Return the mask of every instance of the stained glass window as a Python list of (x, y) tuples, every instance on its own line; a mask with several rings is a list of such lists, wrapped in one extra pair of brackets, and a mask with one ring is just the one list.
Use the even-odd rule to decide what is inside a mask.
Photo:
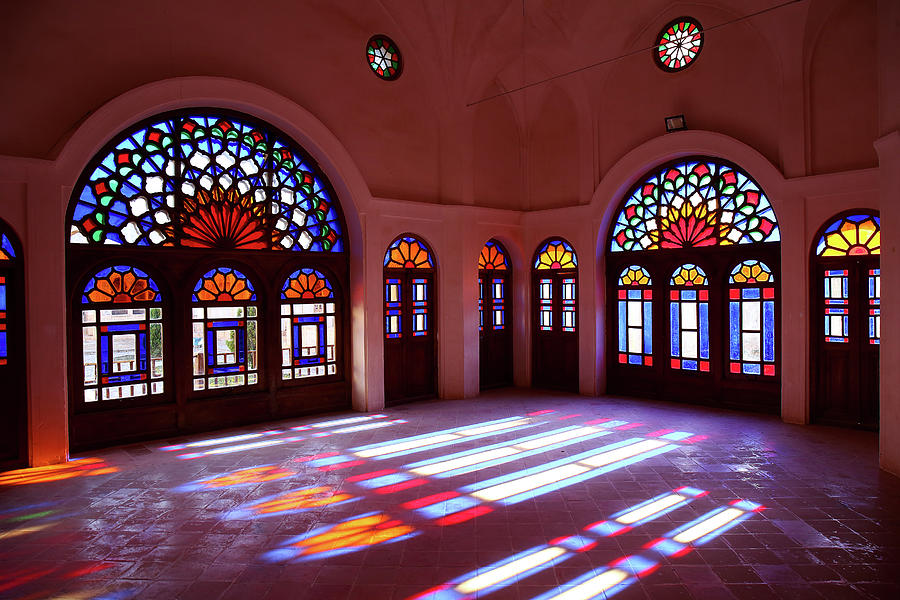
[(817, 255), (826, 257), (839, 256), (863, 256), (880, 254), (880, 220), (878, 216), (863, 214), (856, 214), (837, 219), (826, 228), (817, 245)]
[(402, 335), (402, 327), (401, 318), (402, 312), (401, 280), (397, 278), (385, 278), (385, 336), (388, 338), (400, 338)]
[(729, 278), (729, 329), (730, 333), (729, 354), (729, 372), (769, 376), (775, 376), (775, 296), (774, 277), (770, 268), (759, 260), (745, 260), (734, 267)]
[(381, 35), (375, 35), (368, 41), (366, 50), (368, 63), (374, 73), (379, 77), (386, 80), (392, 80), (398, 78), (402, 71), (402, 57), (395, 43), (388, 37)]
[(766, 195), (751, 177), (737, 167), (712, 159), (690, 159), (656, 170), (632, 190), (616, 219), (610, 248), (613, 252), (684, 248), (780, 241), (780, 236), (775, 214)]
[[(505, 284), (504, 279), (494, 278), (491, 281), (492, 290), (491, 325), (494, 330), (501, 330), (505, 328)], [(571, 280), (572, 285), (571, 296), (573, 324), (574, 328), (574, 280)], [(564, 287), (564, 296), (566, 292)]]
[(239, 117), (213, 111), (198, 111), (185, 114), (158, 117), (115, 138), (112, 149), (98, 155), (88, 166), (76, 192), (70, 226), (70, 243), (151, 246), (176, 246), (225, 249), (280, 249), (320, 252), (339, 252), (343, 250), (342, 230), (335, 195), (321, 170), (282, 134), (248, 116)]
[[(7, 275), (0, 271), (0, 365), (6, 365), (8, 361), (8, 354), (9, 350), (8, 345), (8, 286)], [(11, 241), (5, 233), (0, 233), (0, 265), (8, 264), (16, 258), (16, 254)]]
[(844, 269), (825, 270), (824, 277), (825, 326), (824, 331), (826, 342), (839, 343), (847, 343), (849, 339), (849, 271)]
[(430, 253), (426, 245), (421, 241), (413, 237), (407, 236), (402, 236), (392, 243), (385, 255), (384, 264), (385, 268), (398, 268), (402, 269), (411, 268), (433, 268), (434, 266)]
[(481, 252), (478, 263), (479, 269), (492, 270), (508, 270), (508, 260), (504, 251), (500, 245), (491, 239), (486, 243)]
[(658, 65), (666, 71), (679, 71), (692, 64), (702, 50), (703, 40), (703, 29), (697, 20), (687, 17), (682, 17), (671, 22), (664, 27), (657, 38), (656, 45), (653, 53)]
[(539, 252), (534, 264), (534, 269), (541, 270), (558, 270), (573, 269), (577, 267), (577, 258), (573, 249), (566, 241), (559, 239), (554, 239), (545, 243)]
[(258, 380), (258, 311), (254, 286), (244, 274), (230, 267), (219, 267), (206, 272), (195, 286), (192, 298), (194, 304), (192, 308), (193, 385), (194, 391), (222, 389), (256, 384)]
[(553, 283), (552, 279), (542, 277), (539, 281), (539, 326), (542, 331), (553, 331)]
[(293, 272), (283, 284), (281, 295), (281, 328), (282, 380), (301, 379), (337, 374), (336, 304), (331, 284), (321, 272), (311, 268), (302, 268)]
[(622, 272), (618, 280), (618, 362), (624, 364), (652, 366), (653, 362), (652, 353), (652, 280), (648, 271), (641, 266), (631, 265)]
[(164, 392), (163, 320), (162, 296), (157, 285), (148, 274), (132, 266), (118, 265), (102, 269), (89, 278), (81, 297), (82, 345), (82, 361), (84, 401), (89, 404), (100, 401), (121, 400), (159, 395)]
[(421, 278), (412, 278), (412, 304), (413, 308), (412, 331), (412, 336), (426, 336), (429, 332), (429, 283), (427, 279)]
[(479, 294), (478, 306), (479, 312), (479, 331), (484, 331), (484, 312), (483, 308), (484, 300), (484, 279), (480, 277), (478, 278)]
[(17, 257), (10, 238), (4, 233), (0, 233), (0, 261), (10, 261)]
[(867, 288), (867, 294), (869, 306), (868, 327), (869, 344), (880, 344), (880, 268), (868, 269)]
[(670, 280), (670, 364), (672, 368), (706, 372), (710, 371), (709, 318), (709, 293), (707, 276), (701, 268), (693, 264), (684, 264), (676, 269)]

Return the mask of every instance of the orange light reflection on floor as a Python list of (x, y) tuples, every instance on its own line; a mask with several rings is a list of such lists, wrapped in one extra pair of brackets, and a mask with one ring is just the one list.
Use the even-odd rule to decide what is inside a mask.
[(274, 499), (256, 504), (252, 508), (256, 514), (269, 514), (302, 509), (325, 506), (350, 499), (354, 496), (344, 493), (335, 493), (329, 486), (320, 486), (318, 487), (294, 491), (278, 496)]
[(294, 546), (302, 549), (301, 556), (308, 556), (332, 551), (345, 548), (371, 546), (376, 545), (413, 532), (414, 528), (383, 514), (362, 517), (342, 522), (334, 526), (329, 531), (295, 542)]
[(83, 458), (56, 465), (15, 470), (0, 474), (0, 486), (10, 486), (49, 482), (77, 477), (103, 475), (118, 472), (118, 468), (110, 466), (103, 460), (99, 458)]
[(218, 488), (236, 485), (254, 483), (260, 483), (277, 480), (296, 475), (297, 472), (275, 466), (265, 466), (244, 469), (240, 470), (210, 479), (201, 481), (199, 485), (209, 488)]

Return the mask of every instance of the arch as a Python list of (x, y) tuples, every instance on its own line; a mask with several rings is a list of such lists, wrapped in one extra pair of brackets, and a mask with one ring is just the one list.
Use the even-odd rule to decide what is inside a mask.
[(484, 244), (478, 260), (478, 268), (482, 270), (509, 270), (511, 267), (509, 260), (509, 256), (503, 243), (493, 237)]
[(533, 334), (532, 377), (534, 386), (578, 392), (579, 361), (577, 316), (578, 264), (577, 256), (571, 244), (561, 237), (551, 237), (539, 244), (534, 254), (532, 273), (534, 305), (532, 309)]
[(404, 234), (394, 239), (384, 256), (384, 268), (389, 269), (403, 269), (412, 268), (431, 269), (435, 268), (435, 263), (428, 245), (415, 235)]
[(281, 377), (283, 381), (294, 381), (335, 376), (339, 374), (340, 360), (339, 329), (340, 311), (333, 285), (325, 274), (318, 270), (304, 267), (294, 271), (285, 279), (281, 293)]
[(25, 319), (24, 276), (24, 258), (22, 246), (16, 233), (4, 220), (0, 218), (0, 389), (3, 389), (4, 400), (0, 405), (0, 470), (21, 466), (27, 461), (27, 400)]
[(478, 259), (479, 313), (479, 381), (481, 390), (511, 385), (513, 381), (513, 367), (512, 302), (512, 269), (509, 256), (504, 246), (498, 239), (490, 238), (483, 247)]
[(562, 238), (549, 238), (540, 245), (534, 256), (533, 267), (536, 270), (556, 270), (577, 269), (577, 256), (571, 244)]
[(849, 211), (835, 218), (821, 228), (817, 236), (818, 240), (815, 247), (815, 255), (822, 257), (857, 256), (879, 255), (881, 243), (880, 218), (877, 213), (870, 211)]

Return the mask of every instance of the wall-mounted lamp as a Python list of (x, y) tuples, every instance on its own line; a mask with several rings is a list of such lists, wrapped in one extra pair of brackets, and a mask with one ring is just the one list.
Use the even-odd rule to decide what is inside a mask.
[(667, 133), (686, 129), (686, 122), (683, 114), (679, 115), (670, 116), (665, 118), (665, 124)]

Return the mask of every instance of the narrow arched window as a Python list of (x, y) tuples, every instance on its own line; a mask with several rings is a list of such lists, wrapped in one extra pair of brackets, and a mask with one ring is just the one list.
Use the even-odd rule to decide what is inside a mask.
[(776, 354), (775, 315), (775, 282), (771, 269), (764, 263), (758, 260), (746, 260), (734, 267), (729, 277), (729, 372), (750, 375), (774, 376), (776, 372), (775, 359)]
[(622, 272), (618, 279), (618, 362), (624, 364), (652, 366), (653, 362), (652, 327), (652, 279), (646, 269), (637, 265), (631, 265)]
[(499, 241), (492, 239), (485, 243), (479, 256), (478, 265), (479, 300), (479, 356), (480, 388), (484, 389), (513, 384), (513, 342), (510, 317), (511, 305), (510, 292), (512, 283), (512, 275), (507, 251)]
[(579, 391), (578, 373), (577, 310), (577, 256), (570, 243), (560, 238), (550, 238), (538, 247), (533, 263), (534, 314), (533, 357), (533, 378), (535, 386)]
[(705, 273), (699, 266), (688, 263), (677, 268), (670, 279), (670, 366), (675, 369), (710, 372), (709, 316), (709, 299), (708, 280)]
[(123, 400), (162, 395), (165, 390), (164, 374), (162, 293), (147, 273), (131, 265), (117, 265), (96, 271), (84, 287), (80, 303), (82, 352), (83, 398), (86, 403), (115, 400)]
[(209, 270), (197, 281), (192, 294), (192, 324), (193, 390), (198, 391), (256, 385), (258, 379), (258, 316), (257, 297), (253, 284), (245, 275), (236, 269), (222, 266)]
[(0, 365), (5, 365), (8, 363), (9, 345), (8, 337), (9, 327), (8, 319), (9, 303), (9, 280), (8, 267), (12, 265), (17, 258), (15, 250), (11, 241), (6, 233), (0, 233)]
[(281, 324), (282, 380), (303, 379), (337, 374), (337, 335), (335, 295), (330, 282), (321, 272), (311, 268), (303, 268), (295, 271), (285, 281), (281, 293)]

